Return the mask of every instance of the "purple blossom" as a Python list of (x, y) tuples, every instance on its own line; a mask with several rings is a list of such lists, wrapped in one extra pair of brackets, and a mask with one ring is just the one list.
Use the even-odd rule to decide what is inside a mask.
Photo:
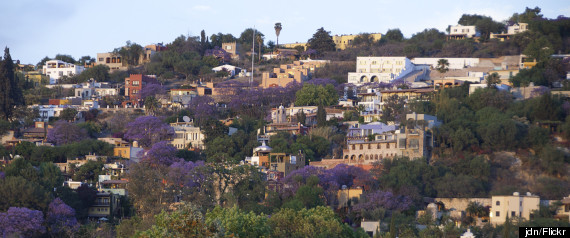
[(540, 86), (536, 88), (534, 88), (531, 92), (531, 97), (537, 97), (550, 92), (550, 89), (548, 87)]
[(409, 209), (412, 204), (412, 200), (407, 196), (397, 196), (390, 192), (386, 192), (378, 190), (373, 192), (366, 195), (364, 200), (354, 206), (353, 209), (354, 211), (359, 212), (366, 210), (370, 211), (375, 209), (381, 207), (387, 210), (394, 210), (403, 211)]
[(326, 86), (328, 84), (332, 84), (334, 86), (338, 85), (336, 84), (338, 83), (334, 80), (326, 78), (317, 78), (310, 80), (305, 83), (307, 83), (315, 85)]
[(76, 125), (72, 123), (62, 120), (56, 122), (53, 128), (49, 130), (47, 134), (47, 138), (46, 138), (48, 142), (53, 143), (57, 145), (62, 145), (77, 142), (87, 138), (87, 133)]
[(4, 179), (5, 177), (5, 173), (0, 171), (0, 179)]
[(197, 124), (201, 124), (209, 118), (214, 116), (216, 111), (215, 103), (213, 99), (211, 97), (205, 96), (198, 96), (194, 98), (193, 98), (188, 107), (190, 110), (194, 115), (194, 119)]
[(199, 187), (206, 179), (207, 175), (203, 173), (205, 166), (203, 161), (198, 161), (194, 162), (181, 160), (173, 163), (170, 166), (168, 175), (169, 181), (177, 185), (185, 187)]
[(183, 159), (176, 157), (177, 149), (169, 144), (165, 141), (160, 141), (160, 142), (153, 144), (151, 148), (142, 159), (145, 162), (156, 165), (160, 164), (168, 166)]
[(60, 233), (66, 231), (72, 232), (76, 232), (79, 228), (79, 224), (75, 216), (75, 210), (69, 206), (64, 203), (60, 198), (55, 198), (49, 205), (47, 216), (47, 222), (49, 226), (51, 233)]
[(213, 56), (217, 58), (218, 60), (222, 60), (224, 62), (229, 62), (231, 59), (231, 55), (228, 53), (223, 49), (222, 49), (218, 46), (217, 46), (212, 49), (207, 49), (204, 54), (204, 56)]
[(147, 98), (147, 97), (154, 96), (158, 94), (165, 94), (165, 90), (164, 89), (160, 84), (154, 83), (150, 83), (143, 86), (140, 92), (140, 96), (143, 100)]
[(141, 116), (134, 120), (134, 121), (127, 124), (127, 131), (124, 135), (126, 139), (133, 140), (137, 140), (142, 147), (148, 148), (153, 144), (166, 139), (170, 137), (174, 134), (174, 130), (160, 119), (156, 117), (152, 116)]
[(46, 229), (42, 224), (44, 221), (43, 214), (41, 211), (33, 210), (26, 208), (14, 207), (10, 207), (6, 213), (0, 213), (0, 233), (2, 237), (30, 237), (45, 233)]

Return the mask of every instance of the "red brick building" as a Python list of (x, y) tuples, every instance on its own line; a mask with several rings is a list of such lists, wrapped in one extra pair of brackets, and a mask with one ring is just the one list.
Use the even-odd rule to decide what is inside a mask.
[(156, 78), (147, 75), (137, 74), (130, 74), (129, 78), (125, 78), (125, 95), (127, 99), (123, 104), (126, 105), (140, 105), (140, 99), (141, 101), (140, 93), (144, 86), (149, 83), (154, 83), (158, 84)]

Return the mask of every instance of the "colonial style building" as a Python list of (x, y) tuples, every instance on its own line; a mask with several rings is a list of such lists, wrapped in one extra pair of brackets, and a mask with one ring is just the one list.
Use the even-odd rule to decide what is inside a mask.
[(389, 83), (395, 80), (402, 79), (416, 70), (420, 70), (408, 58), (404, 57), (357, 57), (356, 68), (356, 72), (348, 72), (348, 83), (353, 84), (358, 86), (365, 83), (375, 82), (378, 83), (380, 82)]

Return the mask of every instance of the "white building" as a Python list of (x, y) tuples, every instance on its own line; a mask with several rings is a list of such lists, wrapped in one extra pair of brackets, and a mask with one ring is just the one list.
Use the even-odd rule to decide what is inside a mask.
[(512, 196), (492, 196), (492, 201), (490, 213), (490, 221), (492, 225), (498, 225), (502, 224), (506, 221), (506, 217), (512, 218), (516, 217), (518, 218), (522, 218), (526, 220), (530, 220), (531, 218), (532, 211), (539, 210), (540, 197), (527, 192), (526, 195), (521, 195), (517, 192), (514, 192)]
[(178, 123), (171, 123), (170, 125), (174, 130), (175, 134), (173, 138), (170, 142), (171, 145), (178, 149), (182, 149), (187, 148), (189, 144), (194, 148), (204, 149), (204, 143), (205, 135), (201, 131), (199, 127), (195, 127), (189, 122), (182, 122)]
[(411, 73), (415, 70), (415, 66), (407, 57), (357, 57), (356, 68), (356, 72), (352, 72), (348, 73), (348, 83), (359, 85), (370, 82), (383, 82), (388, 83), (394, 80), (400, 79)]
[(447, 60), (449, 64), (448, 69), (462, 69), (470, 67), (476, 67), (479, 63), (479, 58), (418, 58), (420, 57), (410, 60), (415, 64), (425, 64), (429, 65), (434, 69), (438, 67), (438, 61), (442, 59), (443, 59)]
[(75, 96), (84, 99), (99, 98), (107, 96), (113, 96), (118, 95), (118, 90), (117, 88), (113, 88), (107, 83), (99, 83), (95, 81), (89, 81), (91, 82), (81, 83), (83, 84), (78, 84), (75, 89)]
[(62, 106), (52, 105), (40, 105), (35, 107), (38, 108), (39, 114), (39, 118), (36, 119), (39, 121), (48, 122), (51, 117), (59, 117), (61, 113), (66, 107)]
[(80, 74), (84, 69), (84, 67), (76, 65), (59, 60), (48, 60), (43, 67), (43, 74), (44, 74), (50, 77), (50, 84), (57, 84), (58, 80), (64, 76), (70, 77), (74, 75)]
[(230, 76), (234, 76), (242, 71), (245, 73), (245, 70), (242, 70), (241, 68), (227, 64), (225, 65), (220, 66), (213, 68), (212, 67), (212, 71), (216, 72), (216, 73), (221, 71), (225, 71), (229, 72)]
[(469, 26), (457, 25), (455, 26), (450, 26), (449, 38), (452, 39), (457, 39), (474, 38), (472, 37), (478, 36), (478, 34), (474, 25)]
[(524, 32), (528, 30), (528, 23), (515, 23), (514, 25), (510, 26), (508, 26), (507, 31), (507, 33), (513, 35), (511, 34), (516, 34)]

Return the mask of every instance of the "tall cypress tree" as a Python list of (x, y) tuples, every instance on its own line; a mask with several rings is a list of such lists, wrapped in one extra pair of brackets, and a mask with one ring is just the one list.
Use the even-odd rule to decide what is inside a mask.
[(19, 87), (18, 79), (15, 75), (14, 70), (14, 65), (8, 49), (6, 46), (4, 53), (4, 57), (0, 61), (0, 116), (2, 119), (9, 120), (13, 114), (14, 106), (19, 105), (23, 105), (24, 101), (22, 91)]
[(317, 111), (317, 126), (320, 127), (326, 126), (326, 111), (322, 105), (319, 105)]

